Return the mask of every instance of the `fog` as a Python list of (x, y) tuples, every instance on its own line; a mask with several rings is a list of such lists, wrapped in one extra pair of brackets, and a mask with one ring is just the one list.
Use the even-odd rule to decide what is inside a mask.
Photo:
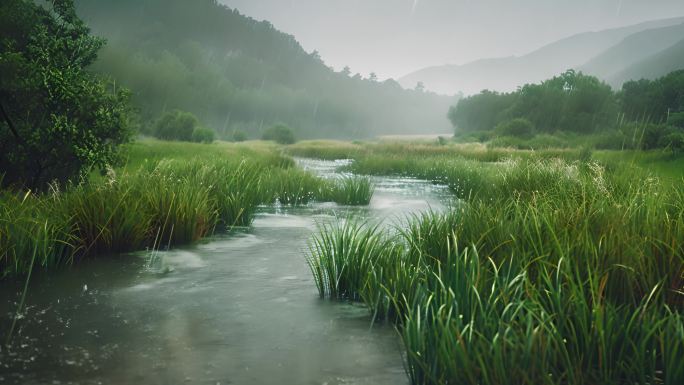
[(502, 57), (527, 53), (541, 46), (577, 33), (618, 27), (655, 19), (684, 16), (684, 1), (676, 0), (406, 0), (219, 0), (249, 16), (270, 21), (276, 28), (294, 35), (307, 51), (317, 50), (326, 63), (338, 70), (349, 65), (353, 72), (365, 74), (376, 72), (380, 78), (397, 78), (424, 67), (446, 64), (461, 64), (483, 58)]

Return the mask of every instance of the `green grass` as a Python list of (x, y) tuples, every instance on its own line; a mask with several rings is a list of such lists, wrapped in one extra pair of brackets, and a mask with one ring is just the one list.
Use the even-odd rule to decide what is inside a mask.
[(336, 179), (330, 182), (324, 194), (324, 200), (330, 201), (344, 205), (368, 205), (374, 193), (374, 187), (370, 179), (366, 177), (350, 176), (345, 176)]
[(5, 192), (0, 195), (0, 277), (26, 273), (32, 268), (49, 269), (72, 263), (84, 258), (149, 248), (164, 248), (194, 242), (217, 231), (235, 226), (250, 226), (260, 204), (302, 205), (314, 201), (331, 201), (348, 205), (367, 204), (372, 194), (372, 187), (366, 178), (353, 178), (332, 182), (295, 167), (295, 163), (276, 146), (262, 143), (230, 144), (220, 142), (210, 145), (143, 140), (128, 147), (125, 152), (127, 159), (125, 165), (104, 175), (93, 175), (90, 180), (77, 185), (55, 186), (51, 192), (42, 194)]
[(414, 384), (684, 384), (684, 291), (684, 179), (647, 171), (640, 166), (654, 160), (655, 155), (640, 155), (632, 162), (624, 161), (624, 154), (600, 153), (593, 155), (601, 161), (580, 161), (580, 151), (535, 153), (510, 152), (493, 163), (487, 156), (441, 154), (439, 150), (431, 155), (377, 154), (360, 156), (350, 168), (360, 173), (414, 176), (447, 184), (461, 201), (444, 213), (431, 212), (407, 218), (395, 232), (385, 232), (354, 221), (322, 228), (313, 240), (307, 257), (322, 296), (362, 300), (377, 318), (387, 318), (397, 324), (405, 347), (407, 373)]

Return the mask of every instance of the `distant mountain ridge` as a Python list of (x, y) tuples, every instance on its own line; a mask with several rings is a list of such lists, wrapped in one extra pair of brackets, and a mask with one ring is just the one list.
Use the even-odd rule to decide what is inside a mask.
[(626, 81), (630, 80), (643, 78), (652, 80), (674, 71), (684, 68), (684, 38), (676, 44), (634, 64), (612, 75), (606, 79), (608, 83), (613, 85), (622, 84)]
[[(596, 32), (589, 32), (577, 34), (542, 47), (526, 55), (500, 58), (483, 59), (461, 65), (445, 65), (426, 68), (407, 75), (399, 79), (399, 83), (406, 88), (412, 88), (419, 82), (423, 82), (427, 89), (443, 94), (453, 94), (461, 92), (467, 95), (477, 93), (484, 89), (500, 91), (511, 91), (524, 84), (538, 82), (551, 77), (571, 68), (581, 69), (585, 65), (590, 63), (598, 69), (603, 69), (602, 65), (611, 61), (608, 57), (600, 57), (612, 48), (619, 52), (616, 47), (635, 34), (646, 33), (640, 38), (645, 39), (649, 36), (663, 35), (657, 30), (666, 29), (672, 34), (683, 32), (684, 17), (679, 17), (642, 23), (635, 25)], [(667, 39), (661, 43), (650, 45), (653, 54), (667, 47), (667, 43), (674, 44), (677, 39)], [(620, 69), (626, 69), (628, 65), (646, 59), (638, 56)], [(638, 41), (638, 37), (634, 36), (632, 42)]]
[(620, 87), (623, 81), (630, 79), (623, 79), (616, 74), (622, 73), (631, 67), (675, 45), (684, 39), (684, 23), (661, 28), (649, 29), (628, 36), (619, 43), (600, 54), (578, 68), (582, 71), (608, 81), (615, 87)]

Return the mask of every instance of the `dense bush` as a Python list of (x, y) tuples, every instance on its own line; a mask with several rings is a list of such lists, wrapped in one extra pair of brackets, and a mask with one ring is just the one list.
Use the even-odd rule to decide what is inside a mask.
[(198, 119), (191, 113), (178, 110), (173, 110), (163, 115), (156, 123), (153, 130), (154, 136), (160, 139), (167, 140), (188, 141), (192, 141), (193, 131), (198, 127), (199, 123)]
[(215, 140), (215, 135), (214, 131), (208, 128), (204, 127), (196, 127), (192, 133), (192, 138), (191, 138), (193, 142), (202, 143), (211, 143)]
[(647, 124), (643, 129), (643, 134), (641, 140), (641, 149), (647, 150), (665, 147), (664, 141), (666, 136), (667, 136), (672, 132), (674, 128), (667, 126), (663, 124)]
[(231, 138), (233, 142), (242, 142), (247, 140), (248, 138), (247, 134), (244, 131), (240, 130), (234, 130), (232, 134), (232, 138)]
[(292, 129), (284, 125), (280, 124), (272, 127), (266, 130), (262, 136), (262, 140), (266, 140), (273, 141), (280, 144), (292, 144), (296, 142)]

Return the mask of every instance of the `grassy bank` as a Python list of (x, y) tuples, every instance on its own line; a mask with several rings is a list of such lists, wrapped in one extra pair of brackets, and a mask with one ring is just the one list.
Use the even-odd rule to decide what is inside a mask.
[(408, 374), (414, 384), (680, 384), (684, 382), (684, 263), (684, 180), (662, 171), (653, 173), (640, 166), (655, 155), (640, 155), (631, 162), (621, 162), (626, 154), (593, 154), (594, 161), (577, 150), (538, 152), (510, 152), (502, 157), (486, 148), (453, 149), (401, 148), (396, 154), (384, 144), (388, 152), (357, 153), (352, 169), (358, 173), (408, 175), (446, 183), (462, 201), (445, 213), (429, 213), (408, 218), (393, 231), (352, 221), (322, 228), (311, 241), (308, 260), (321, 296), (364, 301), (375, 316), (398, 324), (406, 351)]
[(149, 248), (161, 248), (193, 242), (218, 230), (234, 226), (247, 226), (252, 222), (258, 205), (277, 203), (288, 205), (298, 205), (316, 201), (332, 201), (342, 204), (358, 205), (369, 203), (373, 188), (367, 178), (350, 178), (342, 180), (326, 180), (297, 168), (292, 159), (281, 154), (275, 145), (253, 143), (242, 145), (219, 143), (212, 145), (143, 141), (127, 147), (125, 167), (110, 170), (105, 176), (95, 175), (88, 181), (68, 186), (54, 186), (49, 193), (35, 194), (28, 192), (3, 192), (0, 196), (0, 277), (26, 272), (33, 267), (46, 269), (73, 263), (83, 258)]

